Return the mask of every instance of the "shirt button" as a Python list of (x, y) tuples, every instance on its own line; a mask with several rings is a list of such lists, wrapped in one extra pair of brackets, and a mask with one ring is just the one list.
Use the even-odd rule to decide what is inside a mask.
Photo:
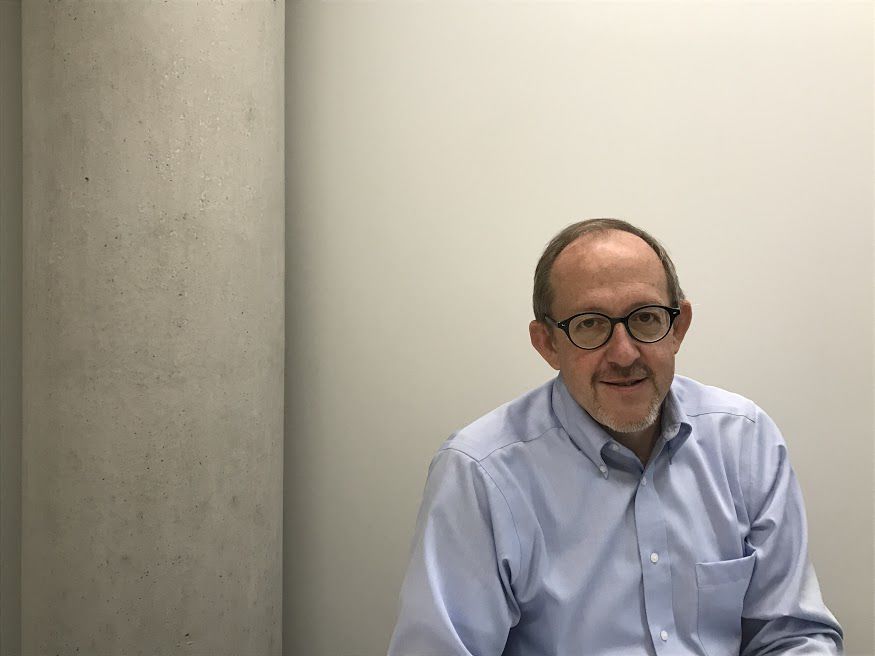
[(647, 481), (646, 477), (642, 477), (641, 480), (641, 485), (645, 486), (647, 485)]
[(611, 446), (610, 448), (614, 451), (618, 451), (619, 449), (619, 445), (615, 444), (611, 444)]
[(602, 473), (606, 473), (607, 469), (605, 465), (599, 465), (599, 469)]
[(664, 630), (660, 632), (660, 637), (663, 641), (667, 641), (669, 636), (668, 632)]
[(650, 555), (650, 559), (653, 564), (654, 562), (654, 564), (658, 562), (659, 558), (658, 554), (655, 552)]

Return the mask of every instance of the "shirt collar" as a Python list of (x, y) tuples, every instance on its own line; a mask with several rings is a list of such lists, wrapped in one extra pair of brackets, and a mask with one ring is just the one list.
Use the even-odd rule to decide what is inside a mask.
[[(606, 472), (602, 451), (612, 440), (610, 436), (599, 423), (594, 420), (572, 397), (560, 373), (555, 380), (552, 393), (552, 405), (559, 422), (576, 446), (605, 474)], [(689, 435), (692, 428), (687, 415), (683, 409), (675, 392), (673, 382), (662, 405), (661, 421), (662, 425), (661, 437), (665, 442), (671, 458), (683, 444)]]

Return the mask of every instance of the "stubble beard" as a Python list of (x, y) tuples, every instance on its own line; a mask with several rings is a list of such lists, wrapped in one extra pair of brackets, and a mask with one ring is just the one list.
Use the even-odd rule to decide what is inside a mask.
[(600, 424), (617, 433), (630, 433), (642, 431), (654, 425), (659, 417), (662, 401), (655, 383), (651, 377), (648, 382), (653, 388), (652, 394), (647, 412), (643, 417), (630, 419), (617, 416), (603, 406), (596, 391), (592, 416)]

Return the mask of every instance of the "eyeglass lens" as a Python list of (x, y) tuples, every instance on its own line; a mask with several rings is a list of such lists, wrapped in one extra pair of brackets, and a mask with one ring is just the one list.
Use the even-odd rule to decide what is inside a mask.
[[(629, 333), (635, 338), (643, 342), (654, 342), (663, 338), (668, 332), (671, 318), (669, 312), (661, 308), (647, 307), (635, 311), (628, 317), (627, 324)], [(605, 316), (598, 314), (583, 314), (573, 319), (569, 325), (568, 335), (576, 345), (585, 348), (597, 348), (607, 341), (611, 333), (611, 321)]]

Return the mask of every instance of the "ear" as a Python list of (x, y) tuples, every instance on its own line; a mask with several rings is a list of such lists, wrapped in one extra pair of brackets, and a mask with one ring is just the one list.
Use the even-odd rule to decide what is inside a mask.
[(692, 305), (687, 299), (680, 302), (679, 308), (681, 312), (673, 324), (674, 352), (676, 355), (679, 350), (682, 342), (690, 326), (692, 319)]
[(559, 359), (553, 336), (553, 331), (545, 324), (534, 319), (529, 325), (530, 340), (533, 346), (548, 364), (555, 370), (559, 371)]

